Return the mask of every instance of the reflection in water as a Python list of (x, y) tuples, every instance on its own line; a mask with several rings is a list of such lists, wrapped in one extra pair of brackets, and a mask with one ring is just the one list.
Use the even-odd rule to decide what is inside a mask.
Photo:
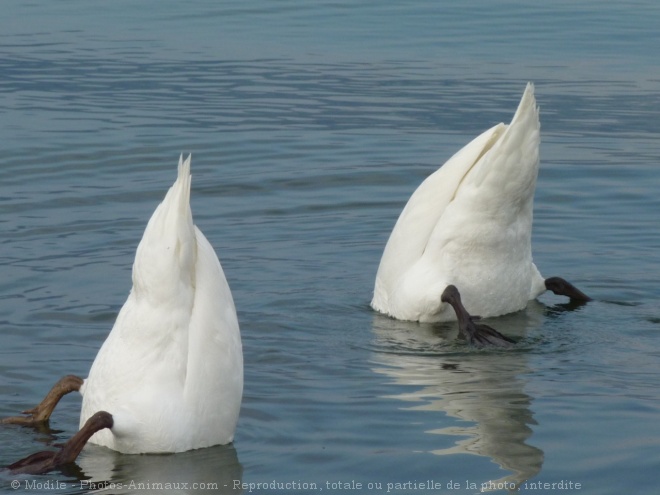
[(174, 454), (150, 455), (127, 455), (94, 445), (88, 445), (77, 461), (84, 475), (80, 488), (94, 492), (119, 494), (128, 493), (169, 493), (183, 494), (209, 492), (225, 494), (241, 493), (240, 488), (234, 489), (235, 485), (240, 484), (243, 470), (233, 445), (212, 447)]
[[(373, 329), (379, 350), (374, 361), (383, 365), (373, 370), (394, 378), (396, 384), (410, 386), (411, 391), (393, 397), (403, 401), (415, 403), (409, 410), (442, 412), (462, 421), (455, 426), (431, 430), (427, 433), (462, 437), (451, 447), (431, 451), (435, 455), (472, 454), (487, 457), (511, 474), (497, 480), (492, 480), (493, 484), (519, 484), (535, 476), (540, 472), (544, 456), (541, 450), (526, 442), (533, 432), (529, 425), (535, 424), (530, 406), (533, 399), (524, 392), (524, 375), (530, 372), (523, 348), (527, 329), (539, 326), (544, 314), (544, 306), (533, 300), (525, 311), (497, 319), (495, 327), (507, 335), (523, 340), (516, 349), (500, 350), (476, 350), (457, 340), (455, 325), (435, 326), (398, 321), (379, 315), (374, 316)], [(463, 427), (462, 422), (471, 423)]]

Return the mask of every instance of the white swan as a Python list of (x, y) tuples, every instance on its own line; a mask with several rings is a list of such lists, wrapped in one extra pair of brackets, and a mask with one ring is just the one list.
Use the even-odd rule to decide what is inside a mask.
[(125, 453), (155, 453), (178, 452), (232, 442), (238, 419), (243, 387), (243, 364), (241, 338), (233, 298), (219, 261), (210, 243), (193, 223), (190, 205), (190, 157), (184, 161), (182, 156), (179, 161), (178, 178), (152, 216), (137, 249), (133, 270), (133, 287), (109, 335), (96, 356), (87, 379), (83, 381), (71, 376), (62, 379), (43, 403), (27, 413), (29, 417), (10, 418), (4, 422), (31, 423), (47, 420), (60, 397), (65, 393), (79, 389), (83, 396), (80, 420), (81, 432), (94, 413), (104, 411), (112, 415), (111, 428), (105, 423), (88, 441)]
[(529, 82), (510, 125), (498, 124), (474, 139), (425, 180), (412, 195), (396, 223), (385, 248), (376, 277), (372, 306), (376, 310), (400, 320), (430, 322), (456, 320), (456, 314), (448, 300), (442, 301), (444, 290), (453, 284), (463, 296), (451, 300), (461, 306), (461, 299), (468, 313), (491, 317), (520, 310), (547, 289), (580, 301), (590, 299), (563, 279), (555, 277), (545, 280), (532, 261), (531, 238), (534, 193), (538, 170), (540, 133), (539, 112), (535, 101), (533, 84)]

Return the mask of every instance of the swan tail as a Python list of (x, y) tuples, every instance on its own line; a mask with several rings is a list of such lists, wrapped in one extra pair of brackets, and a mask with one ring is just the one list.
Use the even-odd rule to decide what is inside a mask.
[(152, 215), (137, 249), (133, 270), (133, 280), (134, 290), (163, 296), (180, 294), (180, 284), (194, 286), (196, 246), (195, 234), (190, 203), (191, 176), (190, 171), (191, 155), (184, 159), (181, 154), (178, 166), (178, 177)]
[[(462, 196), (469, 197), (468, 202), (478, 209), (489, 211), (498, 211), (502, 205), (496, 203), (502, 201), (506, 203), (512, 200), (521, 205), (530, 203), (534, 193), (539, 163), (540, 127), (539, 109), (534, 96), (534, 83), (528, 82), (522, 97), (510, 124), (498, 124), (478, 137), (452, 157), (437, 173), (449, 168), (454, 160), (460, 157), (459, 163), (463, 163), (463, 172), (457, 176), (459, 180), (453, 187), (454, 194), (449, 198), (452, 202)], [(470, 160), (465, 161), (469, 155), (467, 151), (472, 153)]]
[(539, 111), (534, 95), (534, 84), (528, 83), (511, 123), (492, 146), (479, 160), (466, 177), (458, 193), (465, 194), (467, 199), (482, 211), (509, 213), (516, 215), (525, 208), (531, 209), (538, 174), (539, 160), (540, 130)]

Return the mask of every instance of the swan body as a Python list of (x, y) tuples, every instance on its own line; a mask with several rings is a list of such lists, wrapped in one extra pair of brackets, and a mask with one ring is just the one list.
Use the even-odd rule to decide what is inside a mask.
[(182, 156), (179, 161), (178, 178), (150, 219), (137, 249), (132, 273), (133, 287), (109, 335), (99, 351), (81, 388), (83, 397), (80, 421), (81, 428), (96, 411), (106, 411), (113, 416), (113, 428), (96, 432), (89, 441), (124, 453), (155, 453), (178, 452), (232, 442), (238, 418), (243, 388), (243, 364), (241, 338), (233, 298), (222, 268), (213, 248), (193, 222), (190, 206), (190, 157), (184, 161)]
[(397, 319), (426, 322), (455, 320), (456, 316), (451, 306), (441, 300), (442, 293), (450, 284), (458, 287), (468, 313), (488, 318), (524, 309), (529, 300), (535, 298), (546, 290), (545, 281), (532, 261), (531, 236), (534, 191), (538, 172), (540, 133), (539, 112), (534, 96), (534, 86), (529, 82), (510, 125), (498, 124), (481, 134), (459, 151), (419, 186), (402, 211), (386, 245), (376, 277), (372, 308)]

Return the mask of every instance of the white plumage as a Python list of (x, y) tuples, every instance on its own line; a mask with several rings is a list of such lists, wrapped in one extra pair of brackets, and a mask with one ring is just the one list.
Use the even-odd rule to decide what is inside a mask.
[(465, 307), (469, 313), (486, 317), (497, 316), (523, 309), (529, 300), (535, 298), (546, 290), (545, 281), (532, 261), (531, 236), (534, 191), (538, 172), (540, 133), (539, 113), (534, 96), (534, 86), (529, 82), (510, 125), (498, 124), (474, 139), (425, 180), (412, 195), (395, 225), (384, 251), (377, 274), (372, 305), (374, 309), (398, 319), (425, 322), (456, 320), (451, 305), (441, 302), (441, 295), (447, 286), (454, 285), (460, 290)]
[(83, 396), (80, 425), (98, 411), (106, 411), (113, 415), (114, 427), (94, 433), (90, 441), (124, 453), (154, 453), (177, 452), (232, 442), (238, 418), (243, 388), (243, 361), (239, 326), (232, 296), (220, 263), (210, 243), (193, 223), (190, 205), (190, 157), (184, 161), (181, 156), (176, 181), (150, 219), (136, 253), (133, 269), (133, 287), (107, 339), (102, 346), (81, 389)]

